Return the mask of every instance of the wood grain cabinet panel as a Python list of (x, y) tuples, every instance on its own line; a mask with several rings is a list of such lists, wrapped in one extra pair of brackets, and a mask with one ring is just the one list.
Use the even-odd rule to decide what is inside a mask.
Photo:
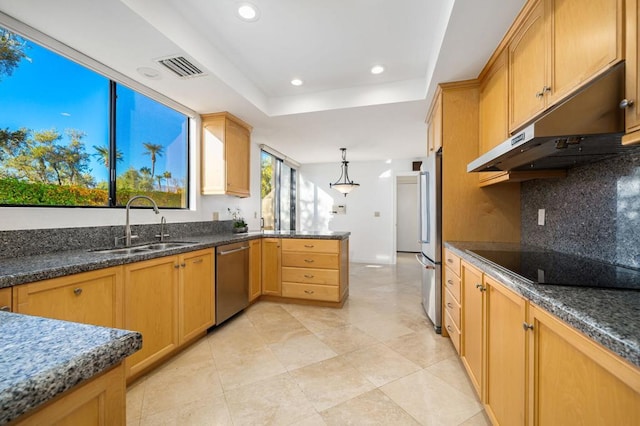
[(179, 343), (182, 344), (199, 336), (215, 323), (215, 259), (212, 248), (186, 253), (178, 256), (179, 270)]
[(250, 279), (249, 288), (249, 301), (252, 301), (258, 298), (262, 292), (262, 277), (261, 279), (262, 272), (261, 267), (262, 269), (262, 253), (261, 249), (262, 245), (260, 239), (254, 239), (249, 242), (250, 247), (249, 256), (250, 270), (249, 281)]
[(479, 270), (471, 265), (463, 261), (462, 264), (462, 292), (461, 347), (461, 355), (462, 361), (470, 377), (472, 384), (480, 398), (483, 399), (484, 351), (484, 296), (485, 288), (483, 284), (483, 273)]
[(122, 328), (122, 297), (123, 292), (122, 267), (118, 266), (31, 283), (19, 285), (14, 288), (16, 303), (14, 307), (15, 312), (69, 321), (108, 327)]
[(282, 274), (281, 267), (282, 263), (281, 244), (281, 239), (277, 238), (263, 238), (261, 250), (262, 252), (262, 294), (269, 295), (280, 296), (282, 291)]
[(640, 72), (640, 0), (626, 0), (626, 9), (625, 13), (626, 21), (626, 42), (625, 47), (626, 55), (625, 73), (626, 77), (625, 82), (626, 101), (631, 104), (625, 108), (625, 118), (626, 134), (622, 140), (624, 144), (640, 143), (640, 104)]
[(12, 310), (12, 288), (10, 287), (6, 287), (8, 288), (4, 288), (0, 289), (0, 310), (3, 311), (11, 312)]

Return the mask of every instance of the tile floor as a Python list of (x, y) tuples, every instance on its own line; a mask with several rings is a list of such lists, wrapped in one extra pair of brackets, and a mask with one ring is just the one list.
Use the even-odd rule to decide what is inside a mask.
[(488, 425), (488, 421), (450, 341), (435, 334), (420, 305), (420, 270), (413, 255), (400, 253), (397, 266), (350, 264), (350, 295), (342, 310), (338, 309), (260, 302), (213, 331), (159, 368), (131, 384), (127, 392), (127, 425)]

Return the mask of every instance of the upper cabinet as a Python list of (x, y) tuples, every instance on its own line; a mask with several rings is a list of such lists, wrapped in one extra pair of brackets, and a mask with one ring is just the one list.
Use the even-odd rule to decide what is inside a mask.
[(509, 88), (509, 131), (515, 132), (541, 112), (556, 104), (578, 88), (623, 59), (622, 43), (623, 15), (623, 0), (591, 0), (587, 8), (582, 0), (534, 0), (527, 5), (515, 25), (508, 44)]
[(250, 135), (252, 127), (238, 118), (226, 112), (202, 115), (202, 151), (201, 192), (206, 195), (217, 194), (224, 194), (245, 197), (250, 196)]
[(638, 51), (640, 47), (639, 39), (640, 39), (640, 0), (626, 0), (626, 74), (625, 89), (626, 97), (621, 107), (625, 108), (626, 113), (625, 117), (626, 129), (627, 134), (623, 137), (622, 144), (640, 143), (640, 107), (637, 106), (640, 99), (640, 75), (638, 71), (640, 68), (640, 55)]
[(435, 96), (431, 109), (427, 117), (427, 155), (431, 155), (439, 150), (442, 146), (442, 140), (443, 136), (442, 129), (442, 123), (443, 119), (442, 110), (442, 94), (440, 88)]
[(497, 57), (487, 70), (481, 80), (479, 96), (480, 96), (479, 105), (479, 145), (481, 153), (485, 153), (502, 142), (509, 136), (508, 127), (508, 93), (507, 52), (503, 50)]

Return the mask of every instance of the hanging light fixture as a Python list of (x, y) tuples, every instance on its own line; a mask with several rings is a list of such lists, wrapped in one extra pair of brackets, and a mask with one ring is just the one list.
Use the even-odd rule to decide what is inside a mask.
[(348, 161), (346, 161), (346, 148), (340, 148), (342, 155), (341, 175), (335, 183), (330, 184), (330, 188), (333, 188), (342, 193), (346, 196), (349, 193), (354, 189), (360, 186), (358, 183), (356, 183), (349, 179), (348, 172)]

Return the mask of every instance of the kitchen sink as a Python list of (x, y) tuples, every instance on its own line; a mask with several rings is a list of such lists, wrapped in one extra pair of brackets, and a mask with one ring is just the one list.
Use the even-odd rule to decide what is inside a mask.
[(179, 247), (187, 245), (194, 244), (193, 242), (163, 242), (151, 243), (143, 245), (130, 247), (120, 247), (116, 248), (106, 249), (90, 250), (95, 253), (116, 254), (136, 254), (155, 251), (163, 250), (171, 248)]

